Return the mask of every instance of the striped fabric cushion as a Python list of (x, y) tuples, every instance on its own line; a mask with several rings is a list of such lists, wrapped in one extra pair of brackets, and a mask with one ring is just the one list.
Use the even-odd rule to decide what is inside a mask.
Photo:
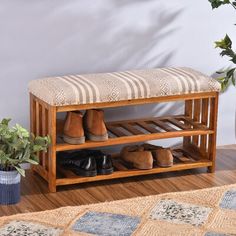
[(220, 91), (220, 84), (214, 79), (192, 69), (188, 68), (161, 68), (157, 69), (151, 69), (128, 71), (123, 72), (105, 73), (78, 75), (71, 75), (55, 77), (51, 77), (32, 81), (29, 84), (29, 91), (34, 95), (51, 105), (60, 106), (82, 104), (87, 104), (103, 102), (109, 102), (134, 99), (146, 98), (194, 93), (213, 91)]

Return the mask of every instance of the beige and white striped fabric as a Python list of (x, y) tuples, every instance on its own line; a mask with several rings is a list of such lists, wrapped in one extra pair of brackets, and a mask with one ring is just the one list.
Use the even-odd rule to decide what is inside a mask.
[(103, 102), (110, 102), (135, 99), (156, 97), (194, 93), (213, 91), (220, 91), (220, 85), (216, 80), (190, 68), (161, 68), (157, 69), (151, 69), (127, 71), (122, 72), (76, 75), (71, 75), (55, 77), (51, 77), (32, 81), (29, 84), (29, 92), (51, 105), (58, 106), (98, 103)]

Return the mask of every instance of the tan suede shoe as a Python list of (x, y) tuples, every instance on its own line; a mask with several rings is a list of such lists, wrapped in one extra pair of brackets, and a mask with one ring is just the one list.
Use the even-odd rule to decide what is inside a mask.
[(169, 167), (173, 166), (173, 156), (170, 148), (164, 148), (160, 149), (157, 149), (156, 152), (157, 153), (156, 157), (157, 165), (159, 165), (161, 167)]
[(104, 114), (103, 110), (97, 109), (93, 109), (91, 110), (87, 110), (85, 114), (83, 119), (83, 123), (85, 131), (86, 136), (89, 140), (96, 141), (105, 141), (108, 139), (108, 135), (104, 120)]
[(85, 142), (84, 129), (83, 130), (82, 117), (82, 113), (78, 111), (74, 112), (68, 112), (67, 115), (64, 127), (64, 133), (63, 138), (66, 143), (73, 144), (81, 144)]
[(152, 169), (153, 167), (153, 159), (152, 155), (150, 151), (144, 151), (144, 149), (143, 147), (135, 146), (127, 146), (123, 148), (121, 152), (121, 159), (131, 164), (132, 164), (133, 167), (139, 169)]
[(148, 151), (151, 151), (153, 156), (154, 160), (156, 160), (158, 166), (163, 167), (169, 167), (173, 165), (173, 156), (170, 148), (164, 148), (160, 146), (156, 146), (151, 144), (143, 144), (144, 149)]

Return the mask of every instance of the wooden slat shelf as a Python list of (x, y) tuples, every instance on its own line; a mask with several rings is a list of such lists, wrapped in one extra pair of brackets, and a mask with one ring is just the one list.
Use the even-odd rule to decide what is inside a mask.
[(109, 175), (98, 175), (94, 177), (84, 177), (78, 176), (71, 171), (63, 169), (59, 166), (57, 167), (58, 175), (56, 182), (57, 185), (75, 184), (80, 183), (99, 181), (104, 180), (121, 178), (128, 177), (132, 177), (142, 175), (147, 175), (160, 173), (167, 172), (184, 170), (212, 166), (212, 161), (203, 157), (198, 152), (199, 158), (197, 161), (190, 156), (186, 155), (187, 152), (181, 148), (173, 150), (174, 156), (174, 165), (171, 167), (163, 168), (156, 166), (150, 170), (146, 170), (130, 169), (124, 162), (120, 160), (118, 155), (113, 155), (113, 163), (115, 170), (113, 174)]
[[(152, 140), (170, 138), (190, 136), (201, 135), (205, 135), (214, 133), (214, 131), (209, 129), (206, 125), (201, 124), (184, 115), (178, 115), (180, 116), (158, 117), (144, 119), (130, 120), (111, 122), (107, 122), (106, 126), (109, 132), (112, 133), (113, 137), (110, 136), (108, 140), (103, 142), (97, 142), (87, 141), (83, 144), (77, 145), (71, 145), (63, 142), (56, 145), (56, 150), (59, 151), (73, 150), (90, 148), (99, 147), (111, 146), (115, 145), (147, 141)], [(58, 122), (61, 124), (61, 121)]]

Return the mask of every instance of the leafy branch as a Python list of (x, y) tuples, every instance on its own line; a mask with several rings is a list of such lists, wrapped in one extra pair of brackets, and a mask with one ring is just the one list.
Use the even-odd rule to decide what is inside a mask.
[[(228, 57), (230, 62), (231, 61), (234, 64), (236, 64), (236, 53), (232, 48), (232, 41), (228, 35), (226, 33), (226, 35), (222, 40), (218, 41), (215, 42), (215, 47), (221, 49), (220, 55), (223, 57)], [(222, 75), (222, 77), (218, 78), (218, 80), (221, 84), (223, 92), (231, 83), (235, 86), (236, 84), (236, 80), (235, 75), (236, 67), (232, 67), (234, 68), (227, 69), (223, 71), (217, 73)], [(212, 9), (214, 9), (227, 4), (231, 6), (236, 10), (236, 1), (224, 0), (207, 0), (211, 3)]]
[(217, 8), (223, 5), (229, 4), (230, 5), (234, 8), (236, 9), (236, 1), (224, 0), (209, 0), (209, 1), (211, 4), (213, 9)]

